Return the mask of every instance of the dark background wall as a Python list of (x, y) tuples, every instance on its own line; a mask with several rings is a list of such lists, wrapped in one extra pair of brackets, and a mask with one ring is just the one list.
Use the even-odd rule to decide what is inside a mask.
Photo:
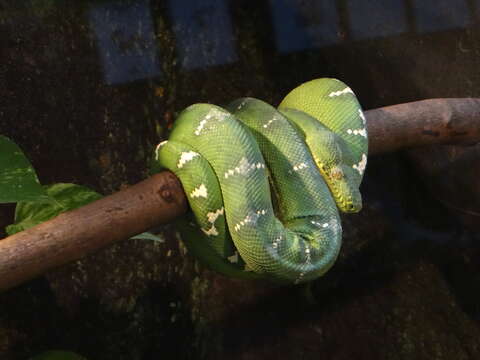
[[(32, 161), (42, 183), (75, 182), (107, 194), (144, 179), (153, 147), (168, 135), (169, 128), (180, 110), (195, 102), (225, 103), (242, 96), (253, 96), (277, 105), (287, 91), (304, 81), (317, 77), (338, 77), (353, 88), (365, 109), (434, 97), (479, 97), (480, 1), (468, 0), (346, 0), (196, 1), (182, 0), (88, 1), (34, 0), (18, 1), (0, 0), (0, 132), (17, 142)], [(165, 243), (125, 240), (103, 251), (0, 294), (0, 359), (25, 359), (44, 350), (60, 348), (76, 351), (91, 359), (226, 359), (480, 359), (480, 295), (479, 238), (478, 148), (441, 147), (370, 158), (363, 189), (365, 207), (362, 213), (344, 218), (345, 244), (337, 266), (310, 287), (275, 288), (270, 285), (227, 279), (206, 270), (190, 257), (179, 241), (174, 224), (160, 229)], [(0, 206), (0, 231), (13, 220), (13, 206)]]

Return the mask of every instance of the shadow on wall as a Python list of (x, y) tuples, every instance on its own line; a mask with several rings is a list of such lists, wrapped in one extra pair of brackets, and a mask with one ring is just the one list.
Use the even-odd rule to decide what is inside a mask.
[[(269, 0), (269, 7), (275, 48), (278, 53), (291, 53), (369, 39), (409, 34), (421, 34), (467, 27), (476, 21), (475, 14), (480, 7), (480, 1), (466, 0), (375, 0), (367, 1), (347, 0), (343, 1), (329, 0)], [(162, 78), (160, 62), (161, 52), (158, 45), (157, 37), (148, 0), (90, 4), (89, 20), (96, 37), (99, 54), (103, 64), (105, 82), (110, 85), (119, 84), (147, 78)], [(179, 66), (185, 71), (233, 63), (238, 60), (231, 16), (228, 2), (223, 0), (206, 0), (194, 2), (187, 0), (169, 0), (168, 5), (172, 30), (176, 40), (176, 52)]]

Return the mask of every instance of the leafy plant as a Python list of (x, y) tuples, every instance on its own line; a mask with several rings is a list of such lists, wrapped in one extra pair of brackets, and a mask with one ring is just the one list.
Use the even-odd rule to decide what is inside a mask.
[(101, 195), (86, 187), (69, 183), (55, 183), (57, 184), (43, 186), (45, 193), (49, 196), (51, 201), (46, 202), (40, 201), (21, 201), (17, 203), (15, 214), (15, 223), (6, 227), (6, 232), (10, 235), (25, 230), (40, 223), (48, 220), (67, 210), (72, 210), (101, 198)]
[[(14, 223), (6, 227), (7, 234), (12, 235), (48, 220), (66, 211), (72, 210), (99, 199), (104, 196), (84, 186), (68, 183), (58, 183), (50, 185), (41, 185), (35, 171), (27, 158), (18, 146), (5, 136), (0, 135), (0, 203), (17, 203), (15, 213)], [(132, 237), (136, 239), (145, 239), (163, 242), (162, 238), (149, 232), (146, 232)]]
[(5, 136), (0, 135), (0, 203), (9, 203), (23, 201), (46, 201), (50, 199), (40, 184), (32, 166), (20, 148), (13, 142)]

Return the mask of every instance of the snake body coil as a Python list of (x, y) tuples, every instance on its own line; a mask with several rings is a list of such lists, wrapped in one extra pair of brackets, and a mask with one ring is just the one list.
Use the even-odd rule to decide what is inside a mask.
[(208, 104), (196, 104), (188, 107), (178, 116), (169, 139), (159, 144), (156, 151), (156, 167), (169, 169), (177, 175), (181, 181), (194, 215), (197, 225), (193, 227), (187, 224), (189, 234), (184, 239), (189, 250), (216, 270), (228, 275), (243, 277), (260, 277), (288, 283), (298, 283), (312, 280), (326, 272), (336, 260), (341, 244), (341, 228), (338, 209), (349, 213), (361, 210), (361, 197), (358, 189), (365, 169), (367, 156), (367, 136), (365, 119), (352, 89), (336, 79), (317, 79), (301, 85), (288, 94), (277, 109), (260, 100), (249, 98), (238, 99), (224, 108)]

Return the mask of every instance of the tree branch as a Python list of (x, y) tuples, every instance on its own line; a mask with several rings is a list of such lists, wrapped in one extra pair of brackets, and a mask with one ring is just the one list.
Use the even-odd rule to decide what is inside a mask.
[(135, 185), (77, 209), (62, 214), (48, 221), (31, 228), (8, 237), (0, 241), (0, 289), (6, 289), (43, 273), (49, 269), (78, 259), (115, 241), (125, 239), (145, 231), (157, 225), (169, 222), (187, 211), (187, 203), (180, 183), (173, 173), (164, 172), (155, 175)]
[(455, 144), (470, 145), (480, 141), (480, 98), (471, 98), (457, 99), (452, 98), (448, 99), (432, 99), (396, 105), (365, 111), (369, 136), (369, 151), (371, 155), (395, 151), (402, 149), (435, 144)]
[[(163, 223), (167, 223), (187, 212), (187, 202), (180, 183), (171, 172), (163, 172), (128, 188), (78, 209), (64, 213), (51, 220), (6, 238), (0, 241), (0, 289), (7, 289), (39, 275), (52, 268), (81, 258), (88, 254), (119, 240), (125, 239)], [(432, 99), (365, 111), (369, 136), (370, 155), (394, 151), (409, 147), (438, 144), (470, 144), (480, 141), (480, 99)]]

